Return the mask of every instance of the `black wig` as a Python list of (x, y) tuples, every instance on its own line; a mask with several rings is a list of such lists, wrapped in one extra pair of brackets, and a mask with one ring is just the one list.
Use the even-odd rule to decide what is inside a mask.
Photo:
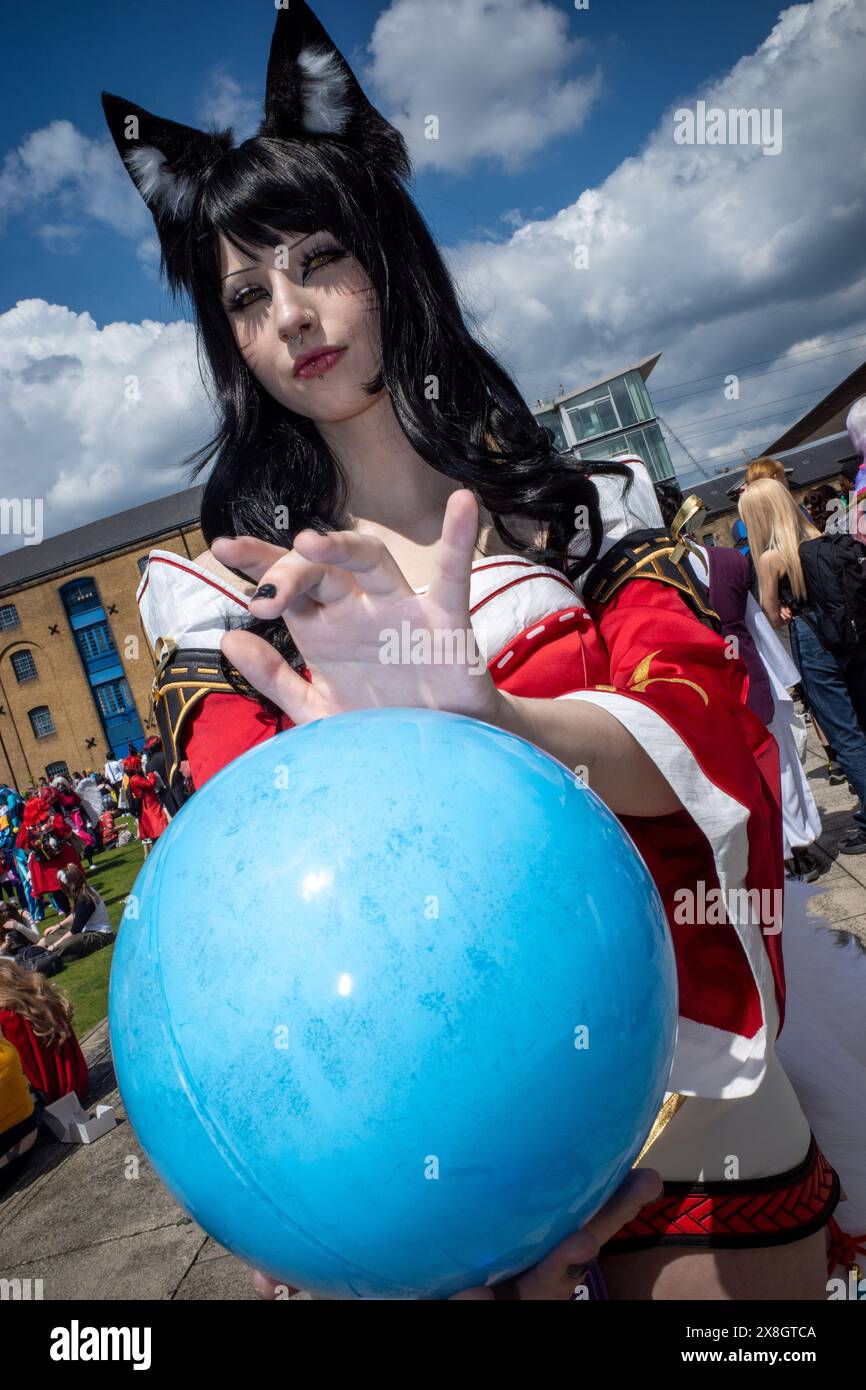
[[(399, 425), (413, 450), (437, 471), (474, 491), (506, 546), (575, 579), (594, 561), (604, 532), (592, 474), (619, 474), (628, 490), (633, 475), (622, 463), (580, 463), (535, 419), (508, 372), (469, 330), (453, 280), (408, 188), (411, 166), (404, 139), (370, 103), (350, 67), (305, 0), (278, 9), (268, 66), (264, 119), (256, 135), (236, 147), (232, 130), (202, 132), (160, 117), (111, 93), (103, 93), (103, 109), (119, 153), (156, 222), (162, 249), (162, 268), (174, 295), (188, 294), (194, 308), (200, 369), (218, 417), (218, 429), (207, 443), (183, 460), (194, 479), (212, 462), (203, 493), (201, 525), (209, 546), (218, 535), (250, 534), (287, 548), (300, 529), (344, 529), (348, 524), (347, 477), (312, 420), (277, 402), (255, 379), (236, 342), (220, 296), (218, 233), (251, 258), (261, 246), (282, 246), (290, 234), (331, 233), (366, 272), (372, 285), (371, 310), (379, 314), (381, 361), (375, 379), (363, 385), (370, 396), (387, 389)], [(299, 667), (303, 662), (281, 620), (245, 622)], [(545, 545), (534, 545), (508, 527), (520, 518)]]

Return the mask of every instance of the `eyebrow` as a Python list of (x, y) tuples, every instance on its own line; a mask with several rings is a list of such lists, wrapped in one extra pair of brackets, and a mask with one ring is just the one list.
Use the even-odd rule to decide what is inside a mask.
[[(250, 266), (241, 267), (237, 271), (230, 272), (220, 280), (221, 286), (229, 277), (242, 273), (248, 273), (250, 270), (258, 268), (260, 262), (255, 262)], [(300, 238), (287, 249), (291, 252), (304, 241), (317, 234), (315, 231)]]

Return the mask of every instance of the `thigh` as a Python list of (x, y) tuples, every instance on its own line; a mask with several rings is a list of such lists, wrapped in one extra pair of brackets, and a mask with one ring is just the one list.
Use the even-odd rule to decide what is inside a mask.
[(823, 647), (804, 620), (798, 617), (795, 621), (798, 662), (810, 707), (818, 718), (826, 735), (835, 748), (851, 739), (852, 729), (857, 727), (848, 685), (835, 657)]
[(847, 662), (844, 668), (844, 677), (850, 699), (862, 729), (866, 730), (866, 656), (858, 655)]
[(601, 1266), (611, 1299), (652, 1301), (695, 1300), (769, 1300), (818, 1301), (827, 1298), (826, 1235), (823, 1229), (805, 1238), (782, 1245), (756, 1248), (720, 1249), (677, 1247), (664, 1247), (601, 1258)]
[(88, 943), (84, 939), (83, 934), (79, 933), (64, 942), (55, 949), (55, 953), (65, 961), (81, 957), (89, 953)]
[(84, 938), (82, 954), (89, 954), (102, 948), (106, 943), (108, 939), (105, 933), (97, 932), (85, 932), (81, 934)]

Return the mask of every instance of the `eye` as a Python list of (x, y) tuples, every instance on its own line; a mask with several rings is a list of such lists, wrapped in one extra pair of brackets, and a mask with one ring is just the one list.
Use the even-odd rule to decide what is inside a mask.
[(303, 278), (304, 282), (310, 270), (323, 268), (320, 264), (315, 266), (312, 262), (324, 260), (325, 265), (330, 264), (346, 256), (347, 252), (337, 247), (324, 247), (310, 251), (302, 258)]
[[(323, 247), (308, 251), (301, 260), (302, 276), (302, 283), (306, 282), (308, 275), (312, 272), (346, 257), (349, 253), (338, 247)], [(268, 291), (262, 286), (244, 286), (230, 299), (223, 298), (223, 305), (229, 313), (240, 312), (257, 302), (258, 298)]]
[(223, 299), (224, 307), (230, 312), (237, 312), (245, 309), (255, 302), (260, 294), (265, 292), (262, 287), (249, 286), (241, 289), (230, 299)]

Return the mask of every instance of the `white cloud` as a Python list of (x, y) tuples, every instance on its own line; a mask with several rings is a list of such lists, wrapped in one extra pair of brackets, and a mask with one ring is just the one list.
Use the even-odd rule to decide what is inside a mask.
[[(530, 399), (551, 394), (559, 381), (576, 386), (655, 351), (666, 354), (651, 383), (682, 382), (717, 371), (718, 391), (670, 407), (672, 424), (725, 410), (720, 377), (742, 364), (776, 357), (778, 367), (802, 340), (825, 342), (865, 328), (863, 291), (866, 287), (866, 90), (862, 78), (866, 15), (860, 0), (816, 0), (784, 11), (764, 44), (719, 81), (675, 103), (678, 108), (704, 99), (709, 107), (781, 107), (784, 116), (782, 153), (767, 158), (757, 146), (676, 145), (673, 107), (638, 155), (623, 162), (600, 186), (584, 190), (550, 220), (525, 223), (504, 243), (466, 242), (452, 252), (449, 260), (494, 352), (504, 355)], [(743, 387), (731, 410), (816, 387), (812, 398), (777, 408), (774, 418), (693, 440), (697, 456), (720, 456), (738, 447), (763, 445), (801, 414), (866, 355), (862, 352), (770, 376)], [(588, 246), (589, 269), (575, 269), (575, 247)]]
[[(11, 219), (32, 216), (34, 223), (47, 208), (51, 208), (51, 221), (39, 221), (34, 232), (52, 253), (73, 254), (86, 244), (87, 223), (97, 222), (136, 242), (136, 255), (154, 280), (159, 261), (159, 247), (149, 211), (133, 185), (109, 136), (95, 140), (81, 133), (69, 120), (58, 119), (26, 136), (17, 148), (6, 153), (0, 172), (0, 229)], [(224, 68), (216, 68), (207, 78), (198, 117), (201, 128), (233, 126), (238, 143), (254, 132), (261, 119), (260, 100), (245, 96), (239, 85)]]
[[(510, 199), (489, 217), (496, 229), (447, 253), (462, 292), (490, 346), (509, 365), (528, 399), (586, 382), (660, 349), (665, 355), (651, 382), (662, 412), (700, 460), (722, 457), (741, 447), (761, 448), (863, 359), (833, 341), (865, 328), (866, 250), (866, 93), (861, 72), (866, 16), (858, 0), (816, 0), (784, 11), (766, 42), (715, 83), (677, 99), (676, 108), (702, 100), (722, 108), (767, 105), (783, 109), (783, 151), (768, 158), (757, 147), (676, 145), (673, 105), (643, 148), (595, 188), (573, 190), (572, 200), (548, 220), (526, 220)], [(0, 451), (3, 493), (22, 486), (45, 499), (46, 536), (187, 485), (176, 464), (211, 433), (210, 409), (200, 384), (190, 323), (114, 323), (99, 330), (90, 316), (30, 298), (0, 317)], [(154, 275), (159, 251), (150, 217), (107, 141), (86, 140), (67, 122), (56, 122), (23, 141), (0, 173), (0, 210), (51, 204), (51, 236), (62, 237), (87, 214), (131, 238), (148, 272)], [(415, 13), (413, 0), (402, 0), (383, 16), (429, 33), (430, 63), (438, 53), (443, 6)], [(825, 361), (743, 381), (739, 401), (724, 401), (721, 378), (744, 364), (768, 360), (761, 373), (825, 353)], [(664, 405), (663, 383), (688, 383), (711, 373), (719, 382), (683, 386), (684, 399)], [(124, 380), (130, 374), (141, 380), (140, 402), (125, 400)], [(466, 113), (449, 86), (437, 109)], [(589, 270), (574, 268), (575, 246), (589, 246)], [(517, 91), (516, 77), (506, 82), (500, 67), (498, 93)], [(780, 405), (775, 401), (809, 389), (814, 395)], [(416, 50), (412, 61), (420, 78), (426, 66)], [(428, 88), (417, 109), (434, 109)], [(500, 14), (499, 0), (478, 12)]]
[(202, 127), (213, 125), (219, 128), (233, 127), (237, 144), (255, 134), (262, 120), (263, 112), (260, 98), (245, 96), (239, 84), (225, 68), (216, 68), (207, 79), (204, 98), (200, 104), (199, 111)]
[[(552, 140), (579, 131), (602, 87), (600, 70), (577, 76), (572, 75), (589, 46), (584, 40), (569, 39), (569, 11), (542, 0), (439, 0), (395, 0), (378, 19), (369, 47), (372, 57), (363, 85), (376, 93), (378, 106), (406, 138), (416, 172), (433, 169), (464, 174), (479, 159), (493, 159), (511, 174), (517, 171)], [(426, 122), (431, 115), (439, 118), (438, 140), (426, 138)]]
[[(177, 491), (189, 484), (177, 461), (209, 437), (212, 418), (196, 366), (193, 327), (186, 322), (111, 323), (99, 329), (90, 315), (30, 298), (0, 316), (0, 456), (3, 460), (2, 494), (44, 499), (43, 533), (48, 537), (134, 505)], [(21, 538), (0, 534), (0, 550), (17, 549)]]
[(27, 136), (16, 150), (7, 152), (0, 175), (0, 217), (20, 216), (21, 212), (52, 200), (61, 211), (89, 217), (106, 224), (124, 235), (134, 235), (145, 227), (149, 215), (140, 198), (127, 196), (128, 177), (110, 140), (95, 140), (83, 135), (68, 120), (56, 120)]

